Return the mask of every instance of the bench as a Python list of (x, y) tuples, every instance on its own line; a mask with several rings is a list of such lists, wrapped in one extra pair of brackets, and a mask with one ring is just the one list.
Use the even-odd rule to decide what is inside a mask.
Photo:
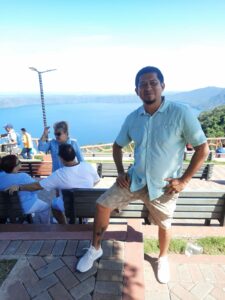
[[(201, 167), (194, 175), (192, 178), (197, 178), (203, 180), (201, 179), (209, 180), (212, 176), (214, 164), (212, 163), (204, 163)], [(184, 172), (187, 168), (189, 164), (183, 164), (182, 169), (182, 173), (184, 173)]]
[[(185, 151), (184, 154), (184, 160), (191, 160), (192, 156), (194, 155), (195, 151)], [(215, 151), (210, 151), (208, 156), (206, 160), (207, 161), (212, 161), (215, 157)]]
[[(115, 163), (97, 163), (97, 171), (100, 178), (107, 177), (116, 177), (118, 176), (117, 169)], [(124, 168), (125, 172), (130, 168), (132, 164), (130, 163), (123, 163)]]
[(24, 223), (22, 222), (26, 221), (29, 223), (33, 223), (32, 216), (31, 214), (24, 214), (21, 205), (19, 197), (17, 193), (15, 192), (11, 195), (7, 192), (0, 191), (0, 222), (1, 224), (10, 223)]
[[(107, 177), (116, 177), (118, 176), (117, 169), (115, 163), (97, 163), (97, 171), (100, 178)], [(210, 163), (204, 163), (202, 166), (196, 173), (193, 177), (194, 178), (196, 178), (208, 180), (211, 178), (213, 170), (214, 164)], [(127, 171), (132, 165), (131, 163), (123, 163), (125, 171)], [(189, 164), (183, 164), (182, 169), (182, 174), (186, 170)]]
[[(221, 226), (225, 226), (225, 192), (223, 191), (214, 192), (198, 191), (183, 191), (179, 196), (176, 209), (174, 215), (174, 219), (201, 219), (205, 220), (205, 225), (210, 225), (210, 220), (219, 220)], [(95, 214), (95, 210), (96, 200), (108, 189), (97, 189), (81, 189), (63, 190), (63, 196), (66, 216), (69, 218), (71, 224), (74, 223), (76, 218), (93, 218)], [(113, 211), (111, 215), (112, 218), (141, 218), (145, 219), (145, 223), (149, 224), (147, 217), (148, 217), (148, 212), (141, 200), (132, 202), (120, 212)]]
[(53, 162), (49, 161), (31, 160), (21, 159), (21, 167), (19, 171), (20, 172), (26, 173), (30, 175), (32, 177), (45, 177), (49, 176), (52, 172), (52, 163)]

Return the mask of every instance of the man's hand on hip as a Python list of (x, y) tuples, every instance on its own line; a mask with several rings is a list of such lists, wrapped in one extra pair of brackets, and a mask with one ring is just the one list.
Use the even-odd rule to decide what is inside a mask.
[(178, 193), (182, 191), (184, 189), (188, 182), (183, 180), (180, 178), (167, 178), (163, 180), (170, 182), (169, 183), (165, 188), (165, 194), (169, 194)]
[(122, 173), (118, 174), (118, 176), (116, 180), (117, 184), (122, 188), (126, 188), (129, 189), (130, 185), (130, 180), (127, 174), (128, 173)]

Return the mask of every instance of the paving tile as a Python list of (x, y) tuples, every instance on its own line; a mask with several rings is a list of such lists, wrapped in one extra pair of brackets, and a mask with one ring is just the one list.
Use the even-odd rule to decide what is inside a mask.
[(89, 270), (88, 271), (83, 273), (76, 271), (75, 270), (74, 274), (79, 281), (81, 282), (94, 275), (97, 273), (98, 264), (95, 260), (93, 267)]
[[(219, 288), (215, 288), (211, 291), (210, 295), (211, 293), (211, 296), (218, 300), (224, 300), (225, 298), (225, 289)], [(224, 282), (224, 286), (225, 288), (225, 284)]]
[(218, 265), (212, 265), (212, 269), (213, 273), (215, 276), (215, 278), (217, 282), (225, 282), (225, 270), (224, 272), (223, 268)]
[(71, 290), (70, 289), (78, 284), (79, 284), (79, 280), (78, 280), (67, 266), (65, 266), (63, 267), (57, 271), (55, 273), (62, 283), (67, 290)]
[(28, 284), (31, 285), (37, 283), (39, 279), (35, 272), (35, 270), (34, 272), (30, 265), (26, 265), (20, 269), (19, 272), (19, 276), (20, 282), (21, 280), (24, 284)]
[(19, 240), (14, 240), (16, 241), (11, 241), (6, 249), (5, 248), (4, 255), (11, 255), (15, 254), (15, 253), (19, 247), (21, 243), (21, 241)]
[(96, 281), (95, 290), (98, 293), (103, 294), (120, 295), (118, 296), (122, 295), (122, 292), (123, 286), (120, 282), (116, 282), (100, 281)]
[(204, 278), (202, 273), (198, 265), (196, 264), (190, 264), (189, 263), (188, 268), (189, 271), (193, 282), (197, 282), (204, 281)]
[(10, 290), (9, 288), (7, 295), (5, 299), (0, 299), (3, 300), (30, 300), (30, 297), (27, 291), (21, 282), (18, 281), (16, 282), (10, 286)]
[(39, 277), (42, 278), (43, 278), (49, 275), (59, 269), (63, 267), (64, 265), (64, 263), (59, 259), (52, 261), (51, 263), (47, 264), (42, 267), (36, 272)]
[(116, 259), (123, 260), (124, 260), (124, 242), (118, 241), (114, 241), (113, 246), (113, 255)]
[(189, 271), (188, 266), (187, 264), (179, 264), (177, 267), (177, 268), (179, 275), (180, 281), (192, 282), (192, 279)]
[(213, 288), (213, 285), (207, 282), (201, 282), (197, 283), (191, 290), (191, 293), (197, 297), (198, 299), (202, 299), (208, 295)]
[[(89, 294), (87, 294), (85, 295), (78, 300), (92, 300), (92, 296)], [(108, 299), (107, 298), (107, 300), (108, 300)]]
[(101, 270), (102, 269), (98, 270), (97, 275), (97, 279), (95, 280), (100, 281), (114, 281), (118, 282), (116, 281), (122, 282), (123, 280), (123, 276), (121, 271), (115, 270), (103, 270), (105, 269)]
[(66, 247), (64, 251), (64, 255), (69, 256), (75, 255), (73, 256), (75, 256), (78, 244), (78, 240), (68, 240), (66, 246)]
[(39, 269), (45, 265), (46, 265), (46, 262), (42, 257), (38, 256), (31, 256), (27, 258), (29, 259), (28, 260), (34, 270), (38, 270)]
[(3, 253), (8, 246), (10, 242), (9, 240), (0, 240), (0, 255)]
[(73, 300), (73, 298), (61, 283), (58, 283), (52, 287), (48, 290), (50, 294), (54, 300)]
[(72, 272), (75, 272), (75, 267), (77, 263), (78, 259), (74, 256), (64, 256), (61, 258), (63, 261), (68, 267)]
[(216, 300), (216, 298), (215, 298), (210, 295), (209, 295), (203, 300)]
[(192, 294), (177, 283), (178, 284), (174, 286), (171, 290), (172, 293), (179, 298), (183, 300), (199, 300), (196, 296)]
[(22, 241), (22, 242), (18, 248), (15, 253), (17, 255), (25, 255), (31, 246), (32, 245), (32, 241)]
[(52, 300), (52, 298), (47, 291), (46, 291), (42, 293), (36, 297), (31, 300)]
[(64, 250), (67, 242), (66, 240), (57, 240), (54, 245), (54, 246), (52, 250), (52, 255), (56, 256), (60, 256), (63, 255)]
[(31, 297), (33, 297), (37, 296), (48, 289), (53, 286), (57, 283), (58, 283), (58, 278), (53, 274), (50, 275), (42, 279), (36, 283), (32, 285), (30, 285), (26, 284), (26, 287)]
[(77, 249), (76, 252), (76, 257), (80, 257), (84, 255), (84, 254), (90, 246), (91, 242), (90, 240), (80, 240), (78, 243)]
[(51, 254), (55, 243), (55, 240), (48, 240), (44, 241), (44, 242), (41, 248), (39, 255), (42, 256), (46, 256)]
[[(105, 299), (110, 300), (122, 300), (122, 296), (113, 295), (107, 294), (103, 294), (96, 292), (94, 292), (92, 300), (107, 300)], [(148, 300), (150, 299), (145, 299)], [(129, 299), (131, 300), (131, 298)]]
[(146, 300), (148, 299), (149, 300), (149, 299), (152, 300), (169, 300), (171, 299), (169, 293), (161, 292), (151, 292), (153, 291), (147, 293), (147, 295)]
[(103, 240), (101, 245), (103, 250), (103, 253), (102, 258), (112, 257), (113, 255), (113, 241), (109, 240)]
[(39, 240), (37, 241), (33, 241), (32, 244), (27, 253), (27, 255), (38, 255), (38, 253), (39, 253), (44, 241), (43, 240)]
[[(170, 299), (173, 300), (184, 300), (178, 297), (172, 293), (170, 293)], [(144, 300), (148, 300), (151, 298), (147, 298)]]
[(209, 282), (215, 282), (216, 280), (214, 273), (213, 273), (211, 265), (205, 264), (199, 264), (199, 267), (202, 273), (205, 280)]
[(114, 260), (100, 259), (98, 267), (99, 269), (114, 270), (122, 271), (124, 266), (124, 265), (123, 261), (119, 260)]
[(88, 294), (92, 293), (95, 287), (95, 279), (93, 276), (84, 281), (82, 283), (75, 287), (70, 290), (71, 295), (76, 299), (76, 300), (81, 298)]

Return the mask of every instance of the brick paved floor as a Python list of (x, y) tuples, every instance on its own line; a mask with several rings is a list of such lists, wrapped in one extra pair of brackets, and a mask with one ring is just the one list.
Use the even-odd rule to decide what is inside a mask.
[(48, 299), (63, 300), (78, 299), (82, 300), (95, 299), (111, 299), (116, 300), (122, 299), (124, 262), (123, 264), (124, 252), (124, 242), (115, 241), (111, 240), (103, 241), (102, 245), (104, 253), (101, 259), (95, 264), (91, 270), (85, 273), (80, 273), (75, 271), (75, 263), (90, 244), (90, 240), (63, 240), (5, 240), (0, 242), (1, 255), (1, 259), (6, 259), (17, 258), (18, 260), (15, 266), (1, 286), (0, 295), (0, 300), (24, 300), (28, 299), (43, 300)]
[(179, 300), (177, 299), (186, 300), (198, 300), (202, 299), (209, 300), (225, 300), (225, 256), (209, 256), (203, 255), (188, 257), (184, 255), (178, 255), (174, 254), (169, 256), (171, 275), (171, 281), (167, 284), (160, 284), (156, 279), (155, 275), (157, 263), (157, 257), (155, 256), (145, 255), (144, 263), (145, 275), (145, 299), (148, 300)]

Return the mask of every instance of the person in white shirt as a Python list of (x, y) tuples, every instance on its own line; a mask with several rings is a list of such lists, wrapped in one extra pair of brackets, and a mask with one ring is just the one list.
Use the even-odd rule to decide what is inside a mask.
[(94, 167), (90, 164), (86, 162), (76, 162), (76, 154), (74, 148), (69, 144), (63, 144), (59, 146), (59, 150), (58, 154), (64, 166), (54, 172), (48, 177), (37, 182), (31, 184), (12, 186), (10, 188), (10, 192), (19, 191), (33, 191), (40, 190), (44, 189), (48, 191), (58, 189), (60, 197), (57, 197), (57, 201), (53, 201), (52, 208), (53, 214), (57, 221), (61, 224), (66, 224), (66, 218), (64, 212), (64, 208), (62, 196), (61, 191), (62, 189), (81, 188), (92, 188), (100, 179)]

